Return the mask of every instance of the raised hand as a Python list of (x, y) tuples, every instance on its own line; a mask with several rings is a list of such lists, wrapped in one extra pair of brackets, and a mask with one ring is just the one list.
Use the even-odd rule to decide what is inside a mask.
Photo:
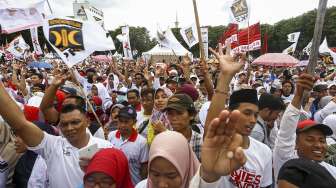
[(232, 76), (239, 72), (244, 65), (240, 60), (231, 56), (231, 48), (230, 44), (227, 44), (226, 51), (225, 55), (224, 53), (223, 55), (223, 49), (222, 44), (219, 44), (219, 52), (217, 52), (211, 48), (210, 49), (211, 52), (215, 55), (218, 60), (220, 64), (221, 73), (226, 74), (228, 74)]
[(188, 68), (188, 70), (191, 63), (191, 60), (189, 56), (188, 55), (187, 53), (185, 56), (183, 56), (181, 64), (183, 68)]
[(155, 69), (155, 77), (159, 77), (162, 76), (164, 71), (162, 67), (160, 66), (156, 66)]
[(157, 121), (155, 122), (151, 122), (155, 133), (155, 135), (165, 131), (167, 130), (163, 123), (161, 121)]
[(224, 109), (217, 118), (213, 119), (209, 126), (205, 136), (202, 148), (201, 156), (202, 160), (201, 171), (201, 176), (205, 181), (209, 182), (213, 182), (217, 180), (222, 176), (226, 176), (246, 163), (246, 158), (241, 147), (243, 143), (242, 135), (236, 134), (235, 129), (237, 122), (241, 115), (239, 111), (236, 110), (230, 113), (230, 112)]
[(58, 74), (60, 75), (55, 75), (53, 80), (51, 84), (56, 86), (59, 87), (62, 85), (64, 85), (65, 81), (68, 79), (68, 75), (64, 75)]
[(18, 70), (20, 69), (20, 65), (15, 63), (13, 64), (12, 65), (13, 69), (17, 71)]

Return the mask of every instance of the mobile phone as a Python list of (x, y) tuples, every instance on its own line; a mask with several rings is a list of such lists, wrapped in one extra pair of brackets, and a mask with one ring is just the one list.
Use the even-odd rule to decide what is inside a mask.
[(79, 157), (82, 158), (92, 158), (95, 154), (96, 153), (101, 149), (98, 148), (98, 144), (95, 144), (88, 146), (80, 149), (79, 152)]

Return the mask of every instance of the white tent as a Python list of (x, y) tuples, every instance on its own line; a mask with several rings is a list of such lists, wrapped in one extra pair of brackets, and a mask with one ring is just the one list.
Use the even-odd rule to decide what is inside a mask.
[(143, 53), (143, 56), (148, 57), (148, 58), (152, 56), (183, 56), (187, 54), (191, 57), (192, 55), (189, 51), (182, 46), (175, 37), (171, 30), (169, 29), (163, 33), (161, 37), (158, 37), (158, 42), (160, 43), (155, 46), (155, 47), (148, 51)]

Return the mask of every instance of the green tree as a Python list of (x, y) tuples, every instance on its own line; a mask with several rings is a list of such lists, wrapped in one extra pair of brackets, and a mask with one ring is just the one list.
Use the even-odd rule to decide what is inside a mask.
[[(150, 38), (149, 31), (144, 27), (131, 27), (133, 26), (129, 27), (129, 32), (130, 42), (132, 50), (136, 50), (138, 51), (138, 55), (142, 54), (142, 53), (147, 51), (154, 47), (156, 43), (155, 40)], [(123, 53), (123, 49), (122, 44), (116, 37), (117, 35), (121, 34), (121, 27), (120, 27), (116, 29), (108, 32), (112, 37), (114, 40), (117, 52), (121, 54)]]

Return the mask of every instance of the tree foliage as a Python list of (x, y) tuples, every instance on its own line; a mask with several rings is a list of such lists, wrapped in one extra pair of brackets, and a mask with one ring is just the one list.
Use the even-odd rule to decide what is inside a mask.
[[(138, 54), (143, 54), (142, 53), (147, 51), (154, 47), (156, 44), (156, 43), (155, 39), (151, 39), (149, 33), (149, 31), (144, 27), (129, 27), (129, 34), (130, 42), (132, 50), (137, 50), (138, 52)], [(116, 36), (120, 34), (121, 34), (121, 27), (120, 27), (115, 30), (111, 31), (109, 31), (110, 37), (111, 35), (114, 40), (116, 48), (116, 49), (121, 55), (123, 52), (123, 50), (122, 43), (116, 39)]]

